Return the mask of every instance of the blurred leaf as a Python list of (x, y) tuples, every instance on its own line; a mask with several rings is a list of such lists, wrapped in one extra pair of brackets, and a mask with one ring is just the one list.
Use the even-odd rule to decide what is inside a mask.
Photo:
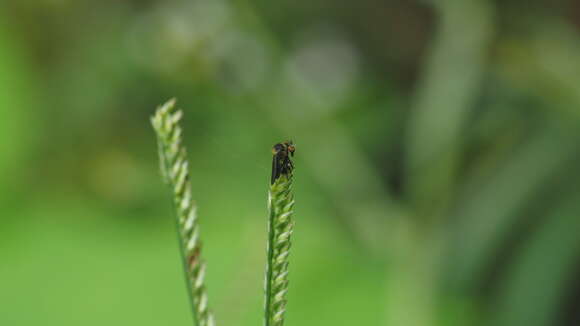
[(500, 252), (501, 246), (518, 219), (523, 218), (520, 214), (529, 202), (555, 172), (561, 169), (575, 157), (574, 149), (578, 141), (570, 132), (559, 130), (557, 126), (550, 126), (532, 137), (500, 167), (490, 175), (483, 176), (477, 181), (462, 189), (463, 196), (454, 215), (459, 219), (456, 227), (450, 230), (456, 240), (453, 244), (453, 249), (458, 255), (454, 257), (451, 269), (455, 272), (449, 277), (465, 286), (477, 286), (481, 280), (482, 274), (495, 256)]
[(580, 210), (580, 196), (576, 193), (561, 205), (554, 207), (551, 213), (546, 215), (539, 228), (531, 234), (529, 238), (519, 250), (519, 254), (510, 266), (505, 278), (501, 281), (502, 285), (498, 299), (491, 307), (496, 317), (491, 320), (487, 325), (506, 326), (520, 325), (535, 326), (548, 326), (556, 323), (558, 309), (568, 285), (576, 276), (576, 271), (575, 267), (580, 253), (580, 238), (577, 233), (580, 228), (580, 220), (577, 215)]
[(478, 95), (486, 65), (486, 50), (490, 44), (493, 34), (494, 5), (485, 1), (456, 2), (452, 1), (438, 1), (435, 5), (440, 18), (438, 25), (438, 32), (434, 38), (424, 72), (414, 99), (413, 111), (410, 116), (408, 140), (408, 155), (407, 192), (420, 214), (434, 214), (433, 209), (441, 209), (451, 191), (457, 173), (458, 157), (462, 150), (463, 141), (466, 137), (465, 121), (472, 108)]

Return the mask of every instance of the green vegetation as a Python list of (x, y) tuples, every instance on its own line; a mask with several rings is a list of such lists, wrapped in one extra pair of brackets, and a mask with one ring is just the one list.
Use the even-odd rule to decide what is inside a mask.
[(0, 321), (0, 325), (86, 326), (119, 325), (191, 325), (191, 319), (166, 189), (160, 185), (155, 143), (147, 118), (158, 101), (175, 95), (184, 109), (183, 137), (190, 154), (191, 197), (197, 200), (202, 223), (203, 259), (209, 263), (205, 281), (218, 325), (256, 326), (263, 323), (264, 247), (272, 140), (292, 139), (300, 146), (295, 161), (300, 177), (293, 187), (299, 199), (289, 272), (291, 282), (284, 320), (287, 326), (377, 325), (382, 326), (561, 326), (578, 325), (580, 237), (578, 164), (580, 156), (580, 60), (578, 4), (573, 1), (434, 1), (111, 1), (39, 1), (0, 1)]
[(284, 323), (284, 315), (286, 307), (286, 294), (288, 290), (288, 276), (289, 258), (291, 242), (290, 240), (293, 230), (293, 223), (292, 218), (294, 203), (294, 197), (292, 191), (292, 172), (288, 175), (280, 175), (270, 187), (268, 203), (269, 212), (268, 227), (267, 264), (265, 282), (265, 326), (282, 326)]
[(184, 269), (191, 302), (195, 326), (214, 326), (213, 316), (208, 307), (208, 298), (204, 280), (206, 267), (201, 255), (201, 247), (199, 226), (197, 214), (197, 208), (192, 196), (188, 169), (189, 165), (186, 155), (186, 151), (182, 141), (182, 130), (179, 124), (182, 116), (182, 111), (175, 111), (175, 100), (171, 100), (159, 108), (151, 120), (153, 126), (157, 134), (161, 172), (165, 181), (171, 187), (176, 212), (177, 230)]
[[(186, 151), (182, 141), (182, 130), (179, 124), (183, 114), (181, 110), (175, 111), (175, 100), (171, 100), (159, 107), (151, 121), (157, 135), (161, 173), (165, 182), (170, 185), (172, 191), (176, 213), (177, 228), (181, 254), (191, 301), (194, 324), (198, 326), (210, 326), (215, 324), (213, 316), (208, 307), (208, 298), (204, 280), (205, 274), (205, 264), (201, 257), (201, 247), (197, 208), (192, 196), (188, 169), (189, 165), (186, 155)], [(267, 262), (265, 281), (265, 326), (283, 326), (286, 303), (286, 293), (288, 289), (288, 274), (290, 242), (293, 226), (292, 218), (294, 203), (294, 198), (292, 192), (292, 168), (274, 180), (270, 187), (268, 203), (269, 214), (268, 223)]]

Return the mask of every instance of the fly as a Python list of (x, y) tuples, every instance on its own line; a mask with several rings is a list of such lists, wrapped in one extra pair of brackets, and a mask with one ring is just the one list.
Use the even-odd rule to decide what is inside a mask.
[(275, 144), (272, 149), (273, 156), (272, 167), (271, 185), (282, 175), (287, 175), (291, 173), (294, 167), (292, 162), (289, 156), (294, 156), (295, 146), (291, 140), (280, 143)]

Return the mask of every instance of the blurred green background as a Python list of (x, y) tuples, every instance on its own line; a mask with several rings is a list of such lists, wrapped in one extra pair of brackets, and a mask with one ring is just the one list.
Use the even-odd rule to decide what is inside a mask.
[(159, 176), (155, 138), (148, 121), (156, 106), (174, 96), (185, 113), (184, 123), (195, 197), (199, 205), (210, 301), (219, 325), (261, 325), (267, 194), (272, 144), (290, 138), (297, 144), (295, 186), (297, 198), (286, 325), (499, 325), (580, 325), (580, 113), (580, 4), (576, 1), (382, 1), (272, 1), (258, 0), (164, 1), (2, 0), (0, 10), (0, 325), (191, 325), (191, 320), (175, 236), (171, 199)]

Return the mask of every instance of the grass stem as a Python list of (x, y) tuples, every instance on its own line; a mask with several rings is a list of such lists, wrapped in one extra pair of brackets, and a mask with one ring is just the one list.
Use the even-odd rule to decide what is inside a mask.
[(189, 293), (193, 317), (195, 326), (215, 326), (213, 316), (208, 307), (208, 298), (204, 282), (205, 270), (205, 264), (201, 257), (201, 243), (199, 237), (199, 228), (197, 214), (197, 207), (192, 198), (191, 187), (188, 168), (189, 164), (187, 160), (185, 148), (182, 143), (182, 130), (179, 124), (183, 111), (175, 109), (175, 100), (172, 99), (157, 109), (156, 114), (150, 119), (157, 136), (161, 171), (164, 181), (171, 187), (176, 215), (177, 229), (181, 255)]
[(292, 190), (292, 172), (282, 175), (270, 186), (269, 195), (269, 209), (268, 230), (267, 253), (267, 262), (265, 282), (265, 326), (282, 326), (284, 322), (284, 316), (286, 304), (286, 294), (288, 290), (288, 268), (291, 243), (290, 239), (293, 231), (293, 222), (292, 218), (294, 202), (294, 198)]

